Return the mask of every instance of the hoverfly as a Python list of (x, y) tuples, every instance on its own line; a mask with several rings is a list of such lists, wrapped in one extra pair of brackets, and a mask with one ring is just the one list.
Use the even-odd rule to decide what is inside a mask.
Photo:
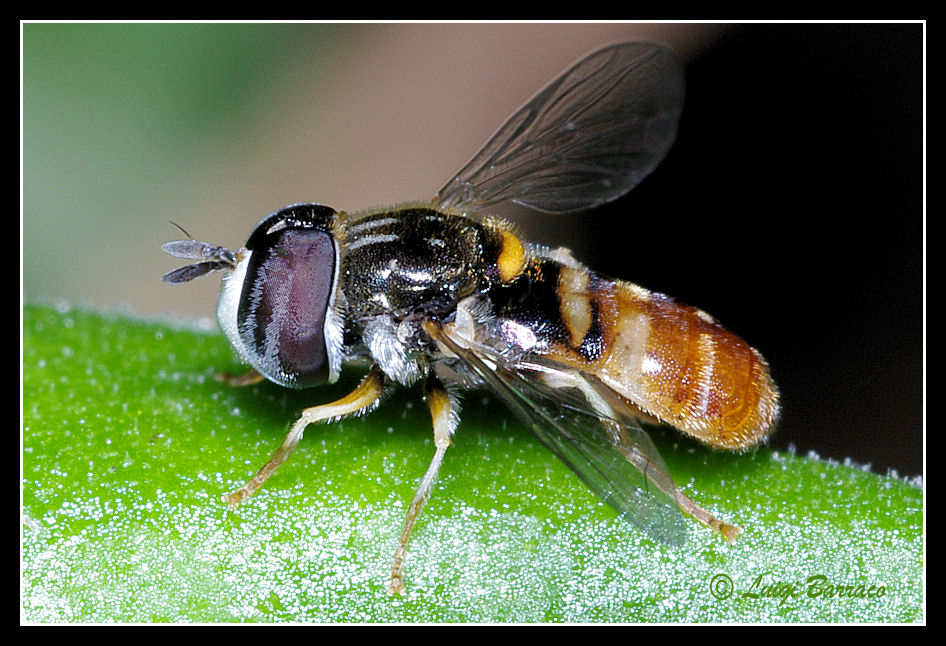
[(403, 568), (411, 530), (431, 490), (458, 423), (458, 387), (487, 387), (598, 495), (641, 529), (660, 540), (680, 545), (685, 537), (684, 512), (731, 541), (742, 531), (701, 508), (677, 487), (640, 422), (665, 423), (714, 447), (743, 450), (767, 438), (778, 415), (778, 394), (763, 356), (704, 312), (638, 286), (597, 274), (575, 260), (566, 248), (553, 249), (524, 241), (508, 222), (488, 214), (488, 208), (510, 201), (542, 212), (565, 213), (587, 210), (627, 193), (662, 161), (674, 139), (683, 99), (682, 73), (668, 50), (655, 44), (631, 42), (601, 48), (575, 62), (514, 113), (462, 170), (430, 201), (347, 214), (316, 203), (295, 203), (263, 218), (239, 252), (192, 239), (164, 244), (168, 254), (197, 262), (165, 274), (163, 281), (178, 285), (218, 269), (225, 273), (216, 316), (227, 337), (251, 371), (230, 383), (249, 383), (265, 379), (296, 389), (336, 381), (344, 362), (362, 362), (372, 366), (354, 391), (337, 401), (304, 409), (271, 459), (244, 486), (222, 497), (232, 509), (254, 492), (288, 458), (308, 426), (374, 410), (388, 384), (408, 385), (423, 379), (433, 427), (436, 451), (409, 507), (393, 560), (388, 591), (404, 593)]

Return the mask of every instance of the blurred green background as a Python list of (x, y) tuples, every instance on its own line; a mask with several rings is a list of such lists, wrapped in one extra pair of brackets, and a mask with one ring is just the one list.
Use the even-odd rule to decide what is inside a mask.
[(661, 38), (684, 53), (721, 27), (680, 25), (482, 25), (163, 24), (23, 24), (23, 278), (25, 299), (49, 298), (104, 307), (129, 306), (136, 312), (212, 316), (218, 280), (197, 281), (185, 290), (171, 289), (157, 279), (176, 264), (161, 252), (160, 243), (180, 236), (171, 219), (196, 237), (238, 249), (261, 217), (291, 202), (316, 201), (347, 210), (432, 197), (511, 111), (572, 60), (603, 43), (630, 38)]

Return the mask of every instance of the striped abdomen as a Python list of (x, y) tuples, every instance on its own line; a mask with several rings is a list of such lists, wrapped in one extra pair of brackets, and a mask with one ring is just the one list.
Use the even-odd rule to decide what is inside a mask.
[(573, 260), (566, 250), (540, 251), (527, 262), (518, 278), (491, 295), (498, 315), (530, 329), (547, 347), (547, 356), (595, 375), (647, 417), (655, 418), (718, 448), (743, 449), (763, 440), (773, 428), (778, 410), (778, 393), (762, 355), (701, 310), (677, 303), (663, 294), (653, 293), (632, 284), (598, 276)]

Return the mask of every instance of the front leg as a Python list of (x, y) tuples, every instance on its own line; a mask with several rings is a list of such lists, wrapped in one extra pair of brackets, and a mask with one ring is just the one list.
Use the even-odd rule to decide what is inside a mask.
[(323, 421), (336, 421), (344, 417), (369, 411), (377, 405), (383, 392), (383, 377), (379, 368), (375, 366), (371, 371), (351, 393), (335, 402), (306, 409), (295, 423), (281, 445), (266, 464), (261, 468), (253, 478), (240, 488), (223, 496), (223, 500), (231, 510), (255, 492), (289, 456), (302, 438), (305, 428), (312, 423)]
[(234, 387), (240, 387), (257, 384), (267, 379), (256, 370), (251, 368), (246, 373), (239, 375), (234, 375), (228, 372), (215, 373), (214, 378), (218, 381)]

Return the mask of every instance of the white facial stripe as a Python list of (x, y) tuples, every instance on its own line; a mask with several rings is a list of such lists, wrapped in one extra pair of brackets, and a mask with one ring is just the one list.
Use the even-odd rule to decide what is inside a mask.
[(233, 270), (224, 276), (217, 308), (217, 314), (218, 322), (228, 339), (243, 359), (249, 363), (249, 356), (240, 337), (238, 329), (238, 309), (250, 258), (252, 252), (244, 249), (237, 253), (237, 262)]

